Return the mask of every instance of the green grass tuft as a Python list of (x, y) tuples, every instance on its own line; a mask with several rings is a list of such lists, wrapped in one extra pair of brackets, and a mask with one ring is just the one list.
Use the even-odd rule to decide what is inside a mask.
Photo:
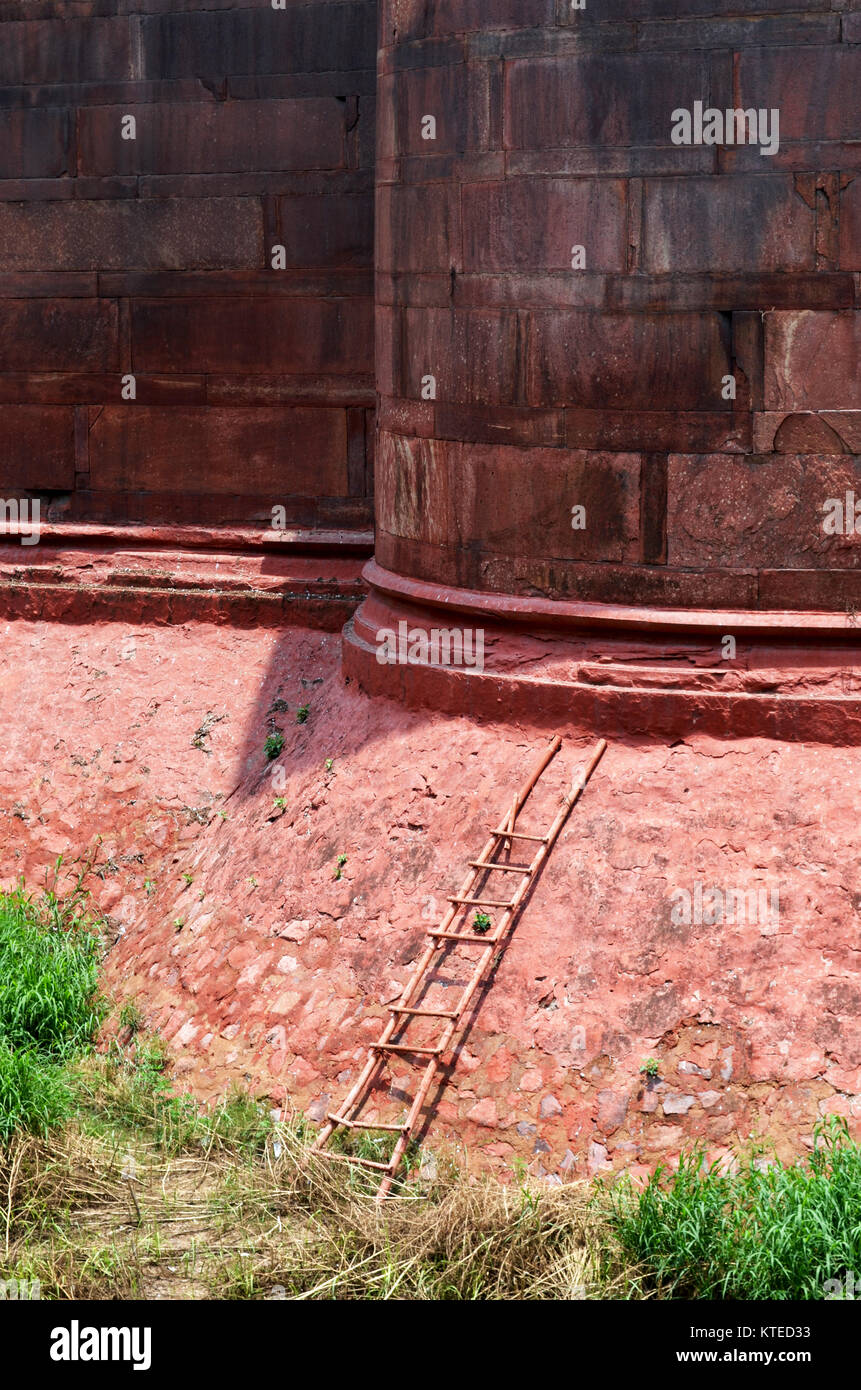
[(17, 1129), (43, 1134), (70, 1116), (73, 1100), (65, 1064), (89, 1047), (106, 1010), (97, 988), (102, 945), (77, 893), (64, 905), (50, 891), (37, 900), (20, 888), (0, 895), (0, 1141), (6, 1141)]
[(30, 1050), (15, 1050), (6, 1039), (0, 1037), (0, 1143), (7, 1142), (18, 1129), (45, 1136), (51, 1128), (65, 1121), (72, 1112), (72, 1094), (62, 1067)]
[(102, 956), (102, 946), (90, 922), (79, 906), (63, 907), (51, 893), (37, 901), (19, 889), (0, 897), (0, 1034), (14, 1049), (34, 1049), (48, 1058), (65, 1059), (89, 1045), (103, 1017), (105, 1008), (97, 993), (98, 972)]
[(624, 1250), (643, 1267), (646, 1287), (667, 1297), (750, 1300), (807, 1300), (827, 1297), (826, 1280), (845, 1280), (846, 1273), (861, 1271), (861, 1148), (850, 1140), (846, 1122), (835, 1115), (817, 1127), (812, 1155), (786, 1167), (751, 1151), (733, 1173), (715, 1163), (708, 1167), (700, 1149), (683, 1155), (676, 1173), (659, 1168), (639, 1195), (624, 1180), (612, 1190), (613, 1224)]

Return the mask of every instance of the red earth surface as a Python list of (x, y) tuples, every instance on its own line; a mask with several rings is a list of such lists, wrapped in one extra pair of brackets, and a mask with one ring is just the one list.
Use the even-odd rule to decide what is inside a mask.
[[(53, 883), (59, 855), (61, 887), (80, 875), (110, 927), (105, 987), (117, 1001), (133, 999), (171, 1046), (176, 1084), (210, 1100), (237, 1082), (319, 1118), (346, 1093), (432, 927), (546, 741), (546, 731), (424, 712), (365, 695), (340, 672), (340, 635), (316, 630), (105, 622), (71, 625), (22, 620), (4, 623), (0, 668), (0, 871), (4, 885)], [(858, 1133), (861, 1113), (861, 958), (857, 936), (861, 873), (853, 847), (861, 750), (693, 735), (676, 741), (614, 740), (566, 824), (431, 1103), (426, 1142), (455, 1141), (478, 1163), (508, 1173), (518, 1157), (551, 1180), (622, 1167), (640, 1174), (700, 1137), (715, 1156), (752, 1134), (770, 1138), (784, 1158), (810, 1145), (816, 1120), (834, 1110)], [(542, 781), (524, 826), (544, 830), (594, 739), (562, 726), (563, 747)], [(371, 1117), (399, 1118), (416, 1073), (399, 1057), (372, 1098)], [(778, 892), (779, 912), (739, 913), (714, 909), (735, 890)], [(440, 999), (467, 979), (466, 957), (452, 955), (439, 979)], [(267, 761), (264, 739), (283, 730), (282, 754)], [(649, 1057), (658, 1061), (656, 1078), (640, 1071)]]

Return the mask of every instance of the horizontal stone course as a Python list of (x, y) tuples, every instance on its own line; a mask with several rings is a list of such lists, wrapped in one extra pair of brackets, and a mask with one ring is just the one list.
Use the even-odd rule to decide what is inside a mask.
[[(372, 0), (290, 0), (283, 12), (249, 0), (191, 0), (179, 7), (165, 0), (0, 0), (4, 44), (0, 56), (0, 397), (10, 439), (0, 462), (0, 479), (68, 493), (62, 503), (74, 519), (187, 521), (241, 522), (254, 497), (278, 486), (293, 525), (368, 526), (373, 440), (365, 415), (373, 403), (373, 189), (376, 6)], [(123, 378), (134, 375), (136, 398), (122, 402)], [(135, 140), (122, 140), (123, 117), (136, 120)], [(283, 245), (283, 269), (272, 267), (272, 249)]]
[(537, 405), (563, 404), (590, 408), (715, 410), (721, 406), (721, 382), (730, 369), (728, 336), (717, 314), (673, 314), (633, 315), (570, 311), (561, 313), (532, 313), (528, 358), (528, 400)]
[(260, 203), (251, 199), (179, 199), (67, 202), (43, 204), (0, 204), (0, 270), (41, 270), (47, 267), (64, 270), (135, 268), (157, 270), (184, 270), (196, 268), (251, 268), (261, 265), (263, 253), (263, 229)]
[(121, 17), (82, 18), (77, 15), (56, 19), (11, 20), (3, 24), (3, 42), (0, 46), (0, 85), (30, 85), (57, 82), (89, 82), (107, 80), (126, 80), (135, 77), (129, 20)]
[(30, 110), (0, 109), (0, 179), (54, 179), (67, 173), (72, 120), (70, 112), (61, 108), (46, 108)]
[[(737, 64), (737, 85), (733, 106), (779, 107), (781, 140), (861, 139), (861, 112), (857, 98), (859, 60), (856, 52), (843, 45), (792, 46), (759, 49), (740, 52)], [(844, 34), (847, 23), (854, 16), (843, 18)]]
[(90, 482), (94, 490), (262, 495), (276, 505), (282, 495), (336, 496), (346, 491), (346, 415), (343, 410), (275, 407), (237, 409), (173, 407), (166, 409), (122, 404), (91, 410), (89, 433)]
[[(164, 175), (189, 172), (244, 172), (250, 168), (268, 171), (334, 169), (344, 165), (344, 105), (333, 98), (308, 98), (303, 100), (176, 103), (92, 107), (81, 109), (78, 119), (78, 172), (83, 175), (150, 174)], [(122, 139), (122, 119), (131, 114), (135, 119), (136, 139)]]
[(625, 268), (627, 192), (624, 182), (616, 180), (511, 179), (501, 182), (475, 184), (462, 189), (464, 251), (463, 264), (464, 271), (545, 270), (571, 269), (575, 244), (584, 248), (584, 268), (621, 271)]
[[(467, 551), (478, 544), (497, 551), (513, 536), (518, 537), (518, 553), (524, 556), (553, 554), (568, 559), (636, 560), (639, 556), (640, 457), (626, 454), (603, 455), (555, 449), (517, 448), (506, 445), (468, 445), (440, 440), (413, 440), (384, 433), (381, 438), (377, 512), (379, 525), (389, 533), (431, 544), (450, 541)], [(577, 504), (586, 508), (586, 528), (572, 527), (572, 507)]]
[(363, 300), (235, 298), (225, 299), (136, 300), (131, 308), (131, 338), (135, 365), (146, 371), (192, 370), (222, 372), (355, 373), (367, 365), (372, 346), (372, 307)]
[(291, 6), (281, 12), (268, 7), (194, 13), (179, 12), (145, 17), (141, 22), (142, 75), (159, 79), (190, 76), (219, 80), (235, 74), (310, 73), (338, 70), (348, 72), (364, 63), (373, 68), (375, 35), (375, 6), (371, 0), (348, 0), (326, 5), (322, 10), (313, 5)]
[[(515, 61), (506, 66), (504, 143), (507, 149), (531, 149), (575, 145), (620, 146), (670, 144), (671, 112), (678, 107), (688, 107), (708, 93), (708, 66), (703, 55), (685, 53), (669, 56), (661, 54), (607, 55)], [(593, 98), (600, 91), (600, 101)]]

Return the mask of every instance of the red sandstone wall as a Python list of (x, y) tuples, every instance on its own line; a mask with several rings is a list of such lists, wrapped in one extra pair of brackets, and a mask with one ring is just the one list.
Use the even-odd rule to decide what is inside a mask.
[[(251, 522), (268, 519), (277, 503), (297, 525), (360, 526), (370, 522), (370, 450), (373, 397), (372, 257), (375, 10), (374, 0), (288, 0), (282, 12), (262, 0), (87, 0), (0, 0), (0, 485), (53, 496), (52, 517), (109, 521)], [(136, 378), (136, 400), (123, 401), (120, 378), (130, 372)], [(121, 121), (129, 113), (137, 119), (137, 140), (121, 139)], [(286, 270), (271, 269), (271, 246), (286, 248)]]
[[(856, 608), (861, 597), (857, 536), (823, 534), (823, 503), (861, 488), (861, 17), (846, 0), (692, 0), (589, 0), (581, 11), (565, 0), (383, 0), (379, 95), (377, 376), (381, 397), (376, 560), (400, 574), (467, 588), (660, 605), (739, 608)], [(673, 145), (671, 113), (698, 100), (718, 108), (779, 108), (781, 145), (773, 157), (749, 147)], [(572, 530), (571, 506), (587, 507), (586, 529)], [(585, 247), (586, 269), (571, 269), (574, 244)], [(436, 377), (436, 400), (421, 399), (425, 376)], [(737, 382), (736, 401), (722, 399), (723, 376)], [(422, 138), (424, 116), (436, 119), (436, 139)]]

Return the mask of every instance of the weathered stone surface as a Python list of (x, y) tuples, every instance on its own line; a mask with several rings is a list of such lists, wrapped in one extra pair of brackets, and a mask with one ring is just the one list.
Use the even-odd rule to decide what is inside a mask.
[[(120, 368), (118, 309), (115, 303), (90, 299), (5, 299), (0, 296), (0, 373), (53, 372), (104, 372)], [(114, 387), (118, 398), (120, 389), (118, 376)]]
[(371, 0), (356, 0), (350, 4), (315, 6), (290, 6), (280, 11), (261, 7), (235, 10), (146, 16), (141, 22), (143, 75), (152, 79), (192, 77), (220, 81), (228, 74), (275, 74), (295, 72), (348, 72), (362, 65), (374, 66), (375, 6)]
[(765, 409), (794, 411), (858, 409), (861, 405), (861, 311), (846, 311), (834, 313), (800, 311), (770, 313), (765, 316)]
[(60, 108), (26, 110), (0, 109), (0, 179), (53, 179), (67, 172), (67, 165), (71, 124), (70, 113)]
[(597, 1098), (597, 1116), (596, 1121), (599, 1129), (606, 1134), (610, 1134), (619, 1129), (624, 1123), (629, 1101), (626, 1095), (608, 1089), (599, 1091)]
[(380, 187), (377, 203), (378, 232), (377, 263), (380, 270), (437, 272), (448, 275), (451, 265), (460, 268), (461, 258), (460, 251), (461, 239), (459, 202), (448, 187), (436, 183), (426, 186)]
[(719, 316), (702, 314), (625, 315), (569, 312), (533, 314), (528, 367), (529, 404), (546, 406), (559, 404), (590, 408), (653, 409), (659, 406), (693, 410), (715, 410), (721, 403), (721, 380), (731, 368)]
[(584, 266), (591, 270), (621, 270), (625, 269), (626, 189), (621, 181), (599, 180), (519, 179), (468, 186), (462, 192), (464, 239), (463, 267), (465, 271), (548, 270), (572, 270), (574, 245), (584, 248)]
[(662, 1102), (662, 1108), (664, 1115), (687, 1115), (696, 1102), (696, 1096), (677, 1094), (675, 1095), (664, 1095)]
[[(670, 112), (677, 107), (693, 108), (693, 102), (703, 96), (707, 61), (700, 55), (687, 53), (678, 55), (593, 55), (516, 61), (506, 65), (504, 136), (506, 148), (526, 149), (589, 145), (670, 144)], [(602, 92), (600, 103), (593, 100), (594, 92)]]
[(810, 271), (815, 265), (815, 211), (796, 193), (791, 176), (763, 179), (752, 174), (738, 177), (646, 180), (644, 191), (644, 230), (643, 265), (649, 271), (663, 274), (695, 271), (724, 272)]
[[(512, 535), (517, 535), (520, 555), (551, 554), (563, 558), (636, 559), (639, 553), (640, 515), (640, 458), (636, 455), (600, 455), (554, 449), (528, 449), (403, 438), (385, 433), (380, 440), (381, 477), (378, 498), (378, 523), (386, 533), (438, 545), (445, 542), (468, 553), (478, 541), (492, 551), (504, 548)], [(584, 507), (583, 528), (574, 529), (573, 507)]]
[(69, 408), (17, 405), (4, 407), (0, 413), (0, 457), (2, 461), (2, 495), (7, 498), (13, 490), (69, 489), (74, 486), (75, 466), (75, 443), (74, 412)]
[(854, 535), (830, 535), (823, 530), (827, 498), (845, 499), (846, 490), (855, 489), (861, 499), (861, 460), (851, 456), (787, 455), (775, 456), (676, 456), (670, 456), (668, 474), (668, 560), (669, 564), (752, 565), (772, 568), (857, 566), (859, 538)]
[[(373, 261), (373, 197), (371, 193), (339, 196), (336, 200), (331, 194), (300, 196), (279, 199), (279, 219), (278, 244), (284, 246), (286, 264), (290, 267), (358, 267), (371, 266)], [(366, 355), (362, 364), (370, 366), (370, 356)]]
[(738, 56), (735, 102), (740, 107), (779, 107), (781, 140), (838, 139), (858, 139), (861, 134), (861, 114), (853, 94), (857, 91), (857, 56), (845, 45), (803, 47), (804, 62), (799, 61), (799, 49), (794, 46), (754, 48)]
[(11, 86), (72, 82), (84, 83), (105, 80), (120, 80), (131, 76), (133, 67), (129, 23), (125, 18), (84, 18), (68, 16), (62, 18), (14, 21), (4, 21), (4, 42), (0, 51), (0, 85)]

